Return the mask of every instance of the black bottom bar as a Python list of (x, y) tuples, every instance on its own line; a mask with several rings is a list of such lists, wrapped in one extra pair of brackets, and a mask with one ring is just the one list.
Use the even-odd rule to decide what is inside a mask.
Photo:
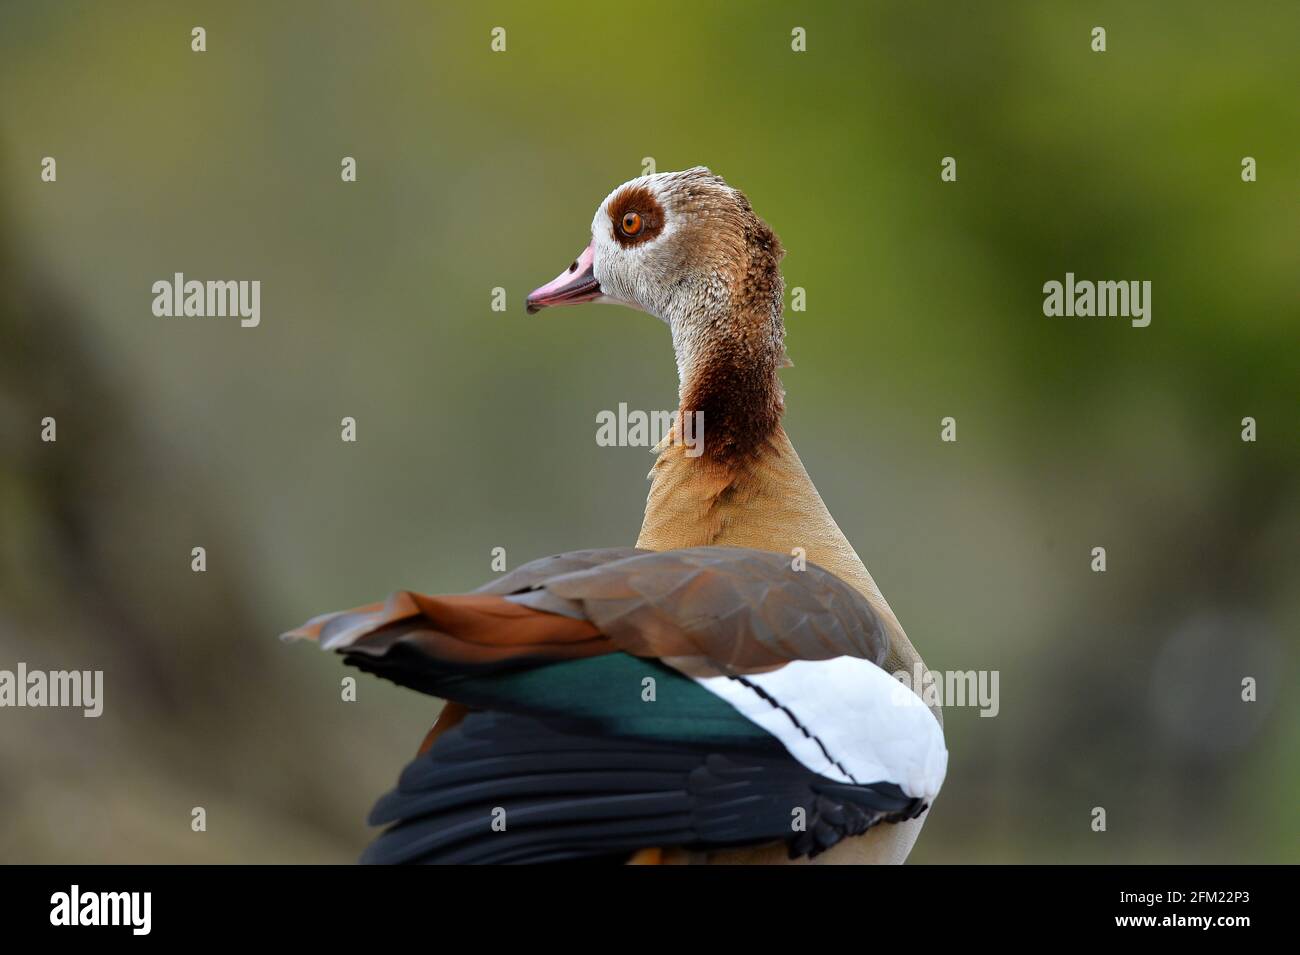
[(586, 865), (556, 869), (281, 867), (50, 867), (1, 868), (0, 914), (8, 942), (34, 936), (96, 944), (107, 941), (242, 942), (284, 938), (298, 942), (394, 944), (401, 933), (413, 932), (431, 946), (465, 937), (494, 945), (518, 931), (534, 942), (549, 934), (574, 940), (616, 921), (632, 939), (661, 934), (665, 945), (696, 922), (710, 935), (721, 930), (738, 940), (790, 929), (803, 935), (832, 930), (874, 942), (894, 937), (928, 943), (950, 939), (984, 945), (994, 940), (1110, 936), (1235, 939), (1260, 928), (1278, 930), (1289, 922), (1295, 872), (1292, 867), (912, 867), (871, 869), (847, 867), (619, 867), (613, 872)]

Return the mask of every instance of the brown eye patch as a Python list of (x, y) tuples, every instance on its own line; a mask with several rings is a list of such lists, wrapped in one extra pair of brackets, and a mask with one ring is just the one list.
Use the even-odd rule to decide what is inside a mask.
[(650, 190), (640, 185), (623, 189), (609, 204), (608, 209), (615, 240), (624, 247), (652, 240), (662, 231), (664, 220), (663, 208)]

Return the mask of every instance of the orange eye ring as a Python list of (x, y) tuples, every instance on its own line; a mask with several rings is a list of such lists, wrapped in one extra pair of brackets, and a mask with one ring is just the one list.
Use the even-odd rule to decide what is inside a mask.
[(642, 217), (636, 211), (626, 211), (623, 216), (620, 223), (620, 228), (623, 234), (630, 237), (634, 237), (642, 231), (643, 225)]

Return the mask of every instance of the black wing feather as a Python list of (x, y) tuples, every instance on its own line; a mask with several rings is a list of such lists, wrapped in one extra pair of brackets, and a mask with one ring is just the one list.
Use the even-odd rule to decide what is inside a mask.
[[(496, 712), (474, 712), (403, 770), (398, 788), (381, 798), (370, 815), (372, 824), (393, 823), (367, 850), (361, 861), (375, 863), (532, 863), (622, 858), (642, 847), (678, 847), (699, 851), (785, 841), (793, 857), (816, 854), (880, 822), (912, 818), (926, 807), (889, 782), (858, 786), (836, 783), (805, 769), (773, 739), (770, 745), (748, 743), (734, 747), (665, 745), (654, 741), (600, 736), (578, 723)], [(794, 809), (803, 808), (806, 827), (793, 832)], [(492, 828), (504, 809), (504, 829)]]

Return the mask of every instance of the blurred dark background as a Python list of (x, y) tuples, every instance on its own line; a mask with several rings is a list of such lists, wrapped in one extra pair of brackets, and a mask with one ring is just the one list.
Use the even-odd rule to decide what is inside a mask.
[[(948, 709), (950, 775), (912, 861), (1296, 861), (1300, 842), (1300, 705), (1296, 701), (1300, 547), (1296, 405), (1300, 352), (1300, 118), (1297, 4), (746, 4), (100, 3), (47, 2), (0, 7), (0, 667), (104, 669), (105, 713), (96, 721), (69, 710), (0, 709), (0, 858), (8, 862), (351, 861), (368, 837), (363, 816), (415, 749), (438, 704), (363, 676), (355, 704), (340, 701), (338, 661), (274, 636), (313, 614), (378, 599), (395, 588), (454, 591), (490, 578), (490, 549), (506, 547), (510, 565), (559, 550), (633, 542), (653, 460), (644, 449), (597, 447), (594, 415), (604, 408), (672, 409), (677, 384), (669, 338), (658, 321), (607, 305), (525, 317), (523, 295), (561, 270), (584, 244), (596, 203), (652, 156), (660, 171), (705, 163), (745, 192), (787, 245), (786, 284), (807, 289), (807, 312), (788, 313), (787, 427), (828, 504), (932, 668), (1000, 670), (1000, 715)], [(1152, 281), (1153, 324), (1043, 317), (1042, 284), (1065, 275)], [(153, 317), (151, 284), (180, 270), (192, 279), (260, 279), (262, 323)], [(939, 420), (957, 418), (959, 442), (939, 442)], [(939, 182), (941, 157), (957, 158), (958, 182)], [(358, 443), (340, 442), (342, 416), (358, 419)], [(1242, 676), (1258, 679), (1258, 703), (1240, 702)], [(358, 182), (340, 182), (341, 157), (357, 158)], [(58, 418), (57, 444), (39, 441), (44, 416)], [(1090, 572), (1092, 547), (1107, 547), (1108, 572)], [(1108, 832), (1091, 832), (1091, 807), (1107, 807)], [(208, 572), (190, 572), (193, 546), (207, 547)], [(1090, 51), (1091, 27), (1107, 28), (1107, 53)], [(1241, 182), (1242, 156), (1258, 160), (1258, 182)], [(207, 53), (190, 52), (192, 27), (207, 29)], [(58, 182), (40, 181), (43, 156), (57, 158)], [(507, 52), (489, 50), (492, 27), (507, 28)], [(191, 832), (191, 807), (207, 809), (208, 831)], [(807, 29), (807, 53), (790, 51), (792, 27)], [(1239, 439), (1246, 415), (1258, 420), (1258, 442)], [(507, 289), (508, 311), (490, 310), (495, 286)]]

